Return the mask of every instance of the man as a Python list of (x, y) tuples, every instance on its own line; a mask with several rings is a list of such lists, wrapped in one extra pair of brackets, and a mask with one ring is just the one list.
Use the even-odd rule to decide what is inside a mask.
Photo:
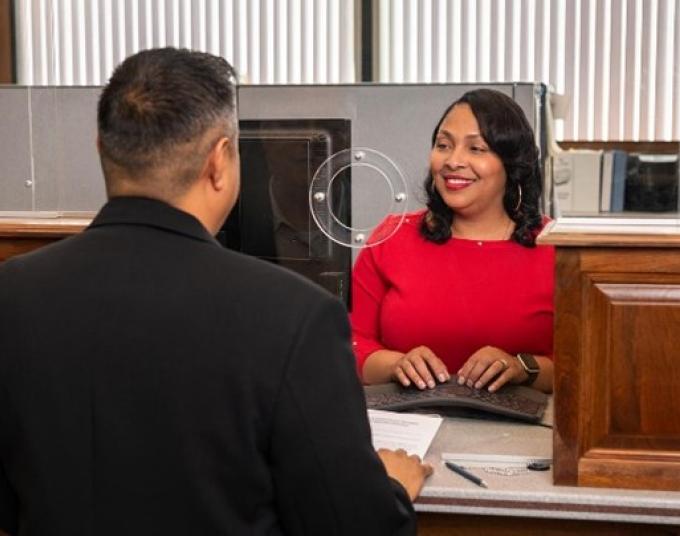
[(184, 50), (158, 49), (135, 54), (118, 67), (101, 95), (98, 112), (98, 144), (109, 200), (87, 230), (73, 238), (0, 265), (0, 530), (23, 535), (206, 534), (401, 534), (415, 531), (412, 503), (430, 469), (402, 453), (381, 452), (382, 461), (372, 450), (364, 403), (348, 341), (347, 313), (335, 299), (303, 280), (271, 265), (224, 249), (212, 238), (235, 203), (240, 183), (233, 71), (222, 58)]

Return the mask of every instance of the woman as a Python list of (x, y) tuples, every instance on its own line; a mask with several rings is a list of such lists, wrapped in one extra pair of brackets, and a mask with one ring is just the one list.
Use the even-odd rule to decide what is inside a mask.
[[(353, 269), (353, 343), (360, 373), (367, 384), (395, 381), (423, 389), (448, 380), (455, 371), (458, 383), (494, 392), (506, 383), (530, 385), (547, 393), (552, 390), (553, 365), (551, 360), (553, 319), (554, 248), (535, 245), (535, 239), (545, 223), (538, 210), (541, 182), (538, 153), (530, 125), (519, 106), (504, 94), (484, 88), (468, 92), (447, 109), (433, 132), (429, 175), (426, 180), (427, 210), (408, 214), (393, 238), (361, 252)], [(394, 217), (389, 216), (382, 225), (394, 226)]]

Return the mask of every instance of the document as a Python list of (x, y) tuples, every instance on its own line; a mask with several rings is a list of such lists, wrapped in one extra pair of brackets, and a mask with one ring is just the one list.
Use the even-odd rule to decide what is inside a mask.
[(437, 416), (417, 414), (400, 413), (378, 410), (367, 410), (372, 434), (372, 441), (375, 449), (385, 448), (394, 450), (402, 449), (411, 454), (415, 454), (423, 459), (443, 419)]

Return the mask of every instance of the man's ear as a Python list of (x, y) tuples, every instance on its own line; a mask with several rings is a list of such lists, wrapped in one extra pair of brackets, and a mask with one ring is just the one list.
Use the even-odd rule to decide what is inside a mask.
[(97, 152), (101, 155), (101, 143), (99, 135), (97, 135), (95, 140)]
[(215, 190), (220, 191), (227, 187), (232, 179), (230, 176), (231, 160), (233, 157), (233, 148), (231, 140), (226, 137), (222, 137), (216, 143), (210, 153), (208, 167), (211, 184)]

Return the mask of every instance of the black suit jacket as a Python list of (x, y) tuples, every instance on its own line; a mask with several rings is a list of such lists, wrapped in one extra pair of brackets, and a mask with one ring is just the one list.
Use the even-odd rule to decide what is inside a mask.
[(282, 534), (334, 535), (414, 533), (414, 513), (403, 487), (388, 478), (372, 447), (362, 394), (349, 344), (349, 330), (344, 307), (331, 296), (301, 278), (269, 264), (222, 248), (192, 216), (160, 202), (141, 198), (111, 199), (84, 233), (0, 265), (0, 528), (23, 535)]

